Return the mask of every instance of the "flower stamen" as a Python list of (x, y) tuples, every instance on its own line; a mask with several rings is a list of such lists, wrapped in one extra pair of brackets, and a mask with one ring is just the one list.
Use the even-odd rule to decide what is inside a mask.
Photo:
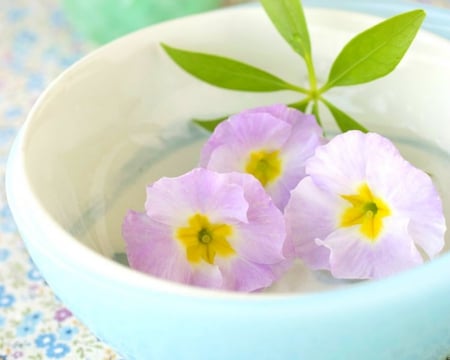
[(383, 218), (390, 215), (391, 211), (385, 202), (380, 198), (374, 196), (367, 184), (364, 184), (359, 187), (356, 195), (341, 195), (341, 197), (351, 203), (352, 206), (348, 208), (342, 213), (340, 226), (347, 227), (360, 225), (360, 232), (372, 241), (374, 242), (382, 231), (383, 225)]
[(279, 150), (271, 151), (262, 150), (256, 151), (250, 153), (249, 159), (246, 165), (245, 171), (250, 174), (257, 178), (261, 183), (264, 186), (273, 181), (281, 175), (282, 163), (279, 154)]
[(235, 251), (226, 239), (232, 234), (232, 226), (225, 224), (215, 224), (210, 222), (207, 216), (196, 213), (188, 219), (188, 226), (179, 228), (176, 233), (176, 237), (186, 247), (186, 256), (189, 262), (194, 263), (199, 263), (202, 259), (210, 264), (214, 264), (216, 255), (223, 257), (228, 257), (234, 255)]
[(205, 245), (210, 243), (212, 241), (212, 237), (208, 230), (206, 229), (202, 229), (198, 234), (198, 239), (200, 243), (205, 244)]

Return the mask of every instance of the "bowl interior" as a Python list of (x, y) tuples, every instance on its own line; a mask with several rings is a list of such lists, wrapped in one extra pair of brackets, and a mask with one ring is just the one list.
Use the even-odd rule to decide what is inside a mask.
[[(201, 83), (180, 70), (165, 54), (159, 44), (163, 42), (177, 47), (233, 57), (270, 71), (285, 79), (301, 84), (306, 82), (306, 71), (301, 59), (283, 42), (259, 7), (226, 10), (178, 20), (149, 28), (126, 37), (98, 50), (64, 73), (39, 100), (24, 129), (25, 170), (32, 188), (45, 210), (78, 241), (105, 257), (112, 258), (124, 252), (124, 243), (121, 236), (121, 222), (128, 209), (142, 210), (145, 199), (145, 186), (162, 176), (178, 176), (196, 165), (200, 148), (207, 135), (189, 122), (191, 118), (212, 118), (259, 105), (300, 100), (291, 92), (260, 94), (226, 91)], [(394, 140), (406, 158), (432, 175), (442, 195), (448, 220), (450, 208), (450, 130), (450, 47), (448, 41), (426, 32), (421, 32), (397, 70), (387, 77), (367, 85), (333, 89), (328, 98), (346, 110), (370, 129), (380, 132)], [(322, 9), (308, 9), (307, 13), (319, 81), (325, 82), (332, 61), (344, 44), (358, 32), (376, 23), (379, 19), (365, 15)], [(287, 276), (274, 291), (306, 291), (324, 289), (342, 284), (303, 270), (304, 279)], [(320, 109), (329, 134), (336, 130), (327, 111)]]

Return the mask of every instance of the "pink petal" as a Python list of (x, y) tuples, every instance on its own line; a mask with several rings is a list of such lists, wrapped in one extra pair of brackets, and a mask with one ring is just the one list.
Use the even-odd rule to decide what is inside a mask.
[(221, 272), (218, 266), (204, 263), (200, 263), (194, 267), (190, 284), (196, 286), (204, 287), (209, 288), (219, 289), (223, 288), (223, 277)]
[(234, 290), (250, 292), (265, 288), (271, 285), (276, 280), (277, 276), (274, 272), (271, 266), (254, 263), (241, 258), (236, 258), (229, 262), (228, 266), (221, 266), (221, 268), (224, 280), (223, 289), (230, 290)]
[(151, 219), (144, 213), (129, 211), (123, 224), (122, 231), (126, 244), (126, 249), (129, 262), (131, 267), (140, 271), (165, 279), (185, 283), (189, 282), (192, 274), (191, 267), (187, 261), (183, 248), (172, 237), (172, 229), (166, 225), (156, 222)]
[[(285, 178), (284, 175), (281, 179), (273, 184), (269, 184), (266, 188), (266, 192), (270, 195), (274, 203), (279, 209), (283, 211), (291, 195), (291, 190), (292, 188), (287, 186), (283, 180)], [(288, 178), (289, 180), (289, 175)]]
[(285, 209), (285, 217), (287, 232), (287, 242), (292, 243), (298, 257), (304, 261), (307, 265), (313, 269), (329, 269), (329, 250), (315, 243), (315, 239), (324, 239), (338, 227), (338, 217), (337, 212), (340, 207), (339, 200), (336, 195), (319, 189), (313, 182), (312, 177), (305, 177), (291, 193), (291, 197)]
[(218, 267), (204, 263), (192, 265), (187, 261), (184, 248), (174, 239), (169, 227), (162, 224), (153, 222), (145, 213), (140, 213), (131, 211), (127, 214), (123, 227), (123, 235), (127, 245), (127, 253), (130, 266), (135, 269), (163, 279), (205, 287), (214, 288), (221, 288), (223, 280), (222, 275)]
[(235, 183), (243, 187), (246, 200), (250, 206), (247, 213), (248, 223), (242, 223), (237, 225), (238, 231), (238, 238), (233, 243), (233, 245), (242, 257), (248, 260), (263, 264), (277, 264), (284, 260), (283, 253), (283, 247), (286, 236), (283, 215), (280, 210), (276, 207), (259, 182), (250, 175), (237, 173), (231, 173), (230, 178)]
[(314, 176), (314, 182), (320, 187), (337, 194), (347, 194), (352, 192), (356, 186), (365, 180), (367, 157), (367, 152), (365, 144), (366, 135), (358, 131), (350, 131), (335, 137), (327, 144), (317, 148), (314, 156), (307, 161), (306, 166), (306, 174)]
[(385, 218), (385, 232), (373, 243), (363, 238), (356, 227), (339, 229), (331, 234), (323, 241), (318, 241), (330, 250), (330, 265), (333, 276), (340, 278), (363, 279), (376, 279), (385, 277), (413, 267), (422, 263), (423, 259), (409, 236), (407, 231), (408, 223), (408, 219), (399, 219)]
[(314, 154), (316, 147), (325, 143), (325, 139), (323, 137), (321, 128), (317, 123), (313, 115), (298, 115), (298, 118), (296, 122), (292, 124), (291, 133), (289, 138), (283, 146), (283, 152), (287, 155), (291, 155), (296, 156), (298, 161), (304, 164), (306, 160)]
[[(385, 174), (381, 173), (375, 173), (370, 176), (370, 182), (377, 185), (377, 190), (384, 199), (395, 207), (394, 211), (401, 216), (409, 218), (409, 224), (408, 231), (414, 240), (427, 254), (431, 258), (441, 251), (445, 244), (444, 237), (446, 229), (445, 219), (443, 212), (442, 202), (438, 193), (429, 176), (421, 170), (414, 167), (403, 159), (399, 159), (395, 164), (391, 160), (388, 165), (391, 170)], [(397, 182), (389, 181), (388, 177), (391, 179), (402, 179)], [(380, 166), (374, 168), (380, 168)]]
[(304, 119), (309, 119), (316, 123), (317, 127), (319, 127), (313, 115), (305, 114), (295, 109), (288, 107), (283, 104), (273, 104), (275, 105), (264, 106), (256, 108), (245, 110), (239, 114), (259, 114), (266, 113), (270, 114), (274, 117), (282, 120), (292, 125)]
[(283, 173), (279, 180), (271, 186), (266, 187), (267, 192), (271, 195), (277, 205), (280, 209), (284, 209), (290, 196), (290, 192), (305, 176), (305, 165), (307, 160), (314, 154), (316, 150), (324, 141), (321, 128), (318, 126), (314, 117), (305, 117), (292, 126), (291, 135), (288, 140), (284, 145), (282, 149), (283, 167)]
[(194, 169), (188, 173), (177, 178), (164, 178), (160, 179), (151, 186), (147, 188), (147, 199), (145, 204), (148, 216), (160, 222), (169, 224), (173, 226), (180, 226), (184, 224), (187, 219), (195, 213), (199, 213), (208, 214), (213, 221), (220, 218), (223, 220), (232, 219), (244, 222), (247, 222), (247, 214), (248, 204), (240, 187), (228, 182), (227, 177), (204, 169)]
[[(288, 138), (290, 134), (291, 126), (284, 121), (276, 118), (269, 114), (250, 114), (244, 115), (238, 114), (223, 122), (219, 125), (204, 146), (201, 155), (200, 165), (216, 171), (244, 171), (244, 168), (230, 168), (231, 165), (237, 166), (236, 160), (246, 161), (250, 153), (262, 149), (276, 150), (281, 148)], [(230, 156), (226, 156), (225, 149), (234, 154), (237, 158), (230, 158)], [(223, 150), (216, 153), (219, 148)], [(221, 170), (223, 168), (227, 170)]]

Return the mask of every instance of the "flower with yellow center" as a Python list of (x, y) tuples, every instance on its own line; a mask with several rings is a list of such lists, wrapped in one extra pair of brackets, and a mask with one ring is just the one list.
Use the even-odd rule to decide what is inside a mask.
[(321, 129), (312, 115), (307, 115), (283, 105), (273, 105), (245, 111), (235, 115), (219, 124), (203, 147), (201, 156), (200, 165), (211, 170), (221, 172), (242, 172), (250, 174), (260, 181), (277, 206), (283, 210), (290, 196), (290, 192), (305, 175), (304, 166), (305, 162), (324, 141)]
[(162, 178), (147, 188), (146, 212), (142, 213), (131, 211), (127, 214), (122, 227), (129, 263), (132, 268), (164, 279), (192, 285), (226, 290), (253, 291), (264, 288), (272, 284), (286, 267), (283, 252), (285, 236), (285, 226), (282, 213), (273, 203), (262, 186), (252, 175), (236, 173), (223, 174), (199, 168), (175, 178)]
[(429, 176), (406, 161), (388, 139), (374, 133), (364, 134), (358, 131), (351, 131), (334, 137), (328, 144), (317, 149), (315, 155), (306, 162), (306, 176), (292, 192), (291, 198), (285, 209), (288, 242), (295, 248), (296, 253), (310, 268), (329, 270), (334, 277), (356, 279), (381, 278), (418, 265), (424, 261), (419, 248), (432, 259), (444, 246), (445, 221), (440, 198)]

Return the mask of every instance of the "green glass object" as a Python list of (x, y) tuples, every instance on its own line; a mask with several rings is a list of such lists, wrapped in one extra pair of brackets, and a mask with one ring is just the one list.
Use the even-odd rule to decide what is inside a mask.
[(80, 32), (93, 41), (99, 43), (105, 43), (130, 32), (152, 24), (173, 18), (204, 11), (211, 10), (220, 6), (223, 0), (63, 0), (63, 5), (69, 19), (77, 28)]

